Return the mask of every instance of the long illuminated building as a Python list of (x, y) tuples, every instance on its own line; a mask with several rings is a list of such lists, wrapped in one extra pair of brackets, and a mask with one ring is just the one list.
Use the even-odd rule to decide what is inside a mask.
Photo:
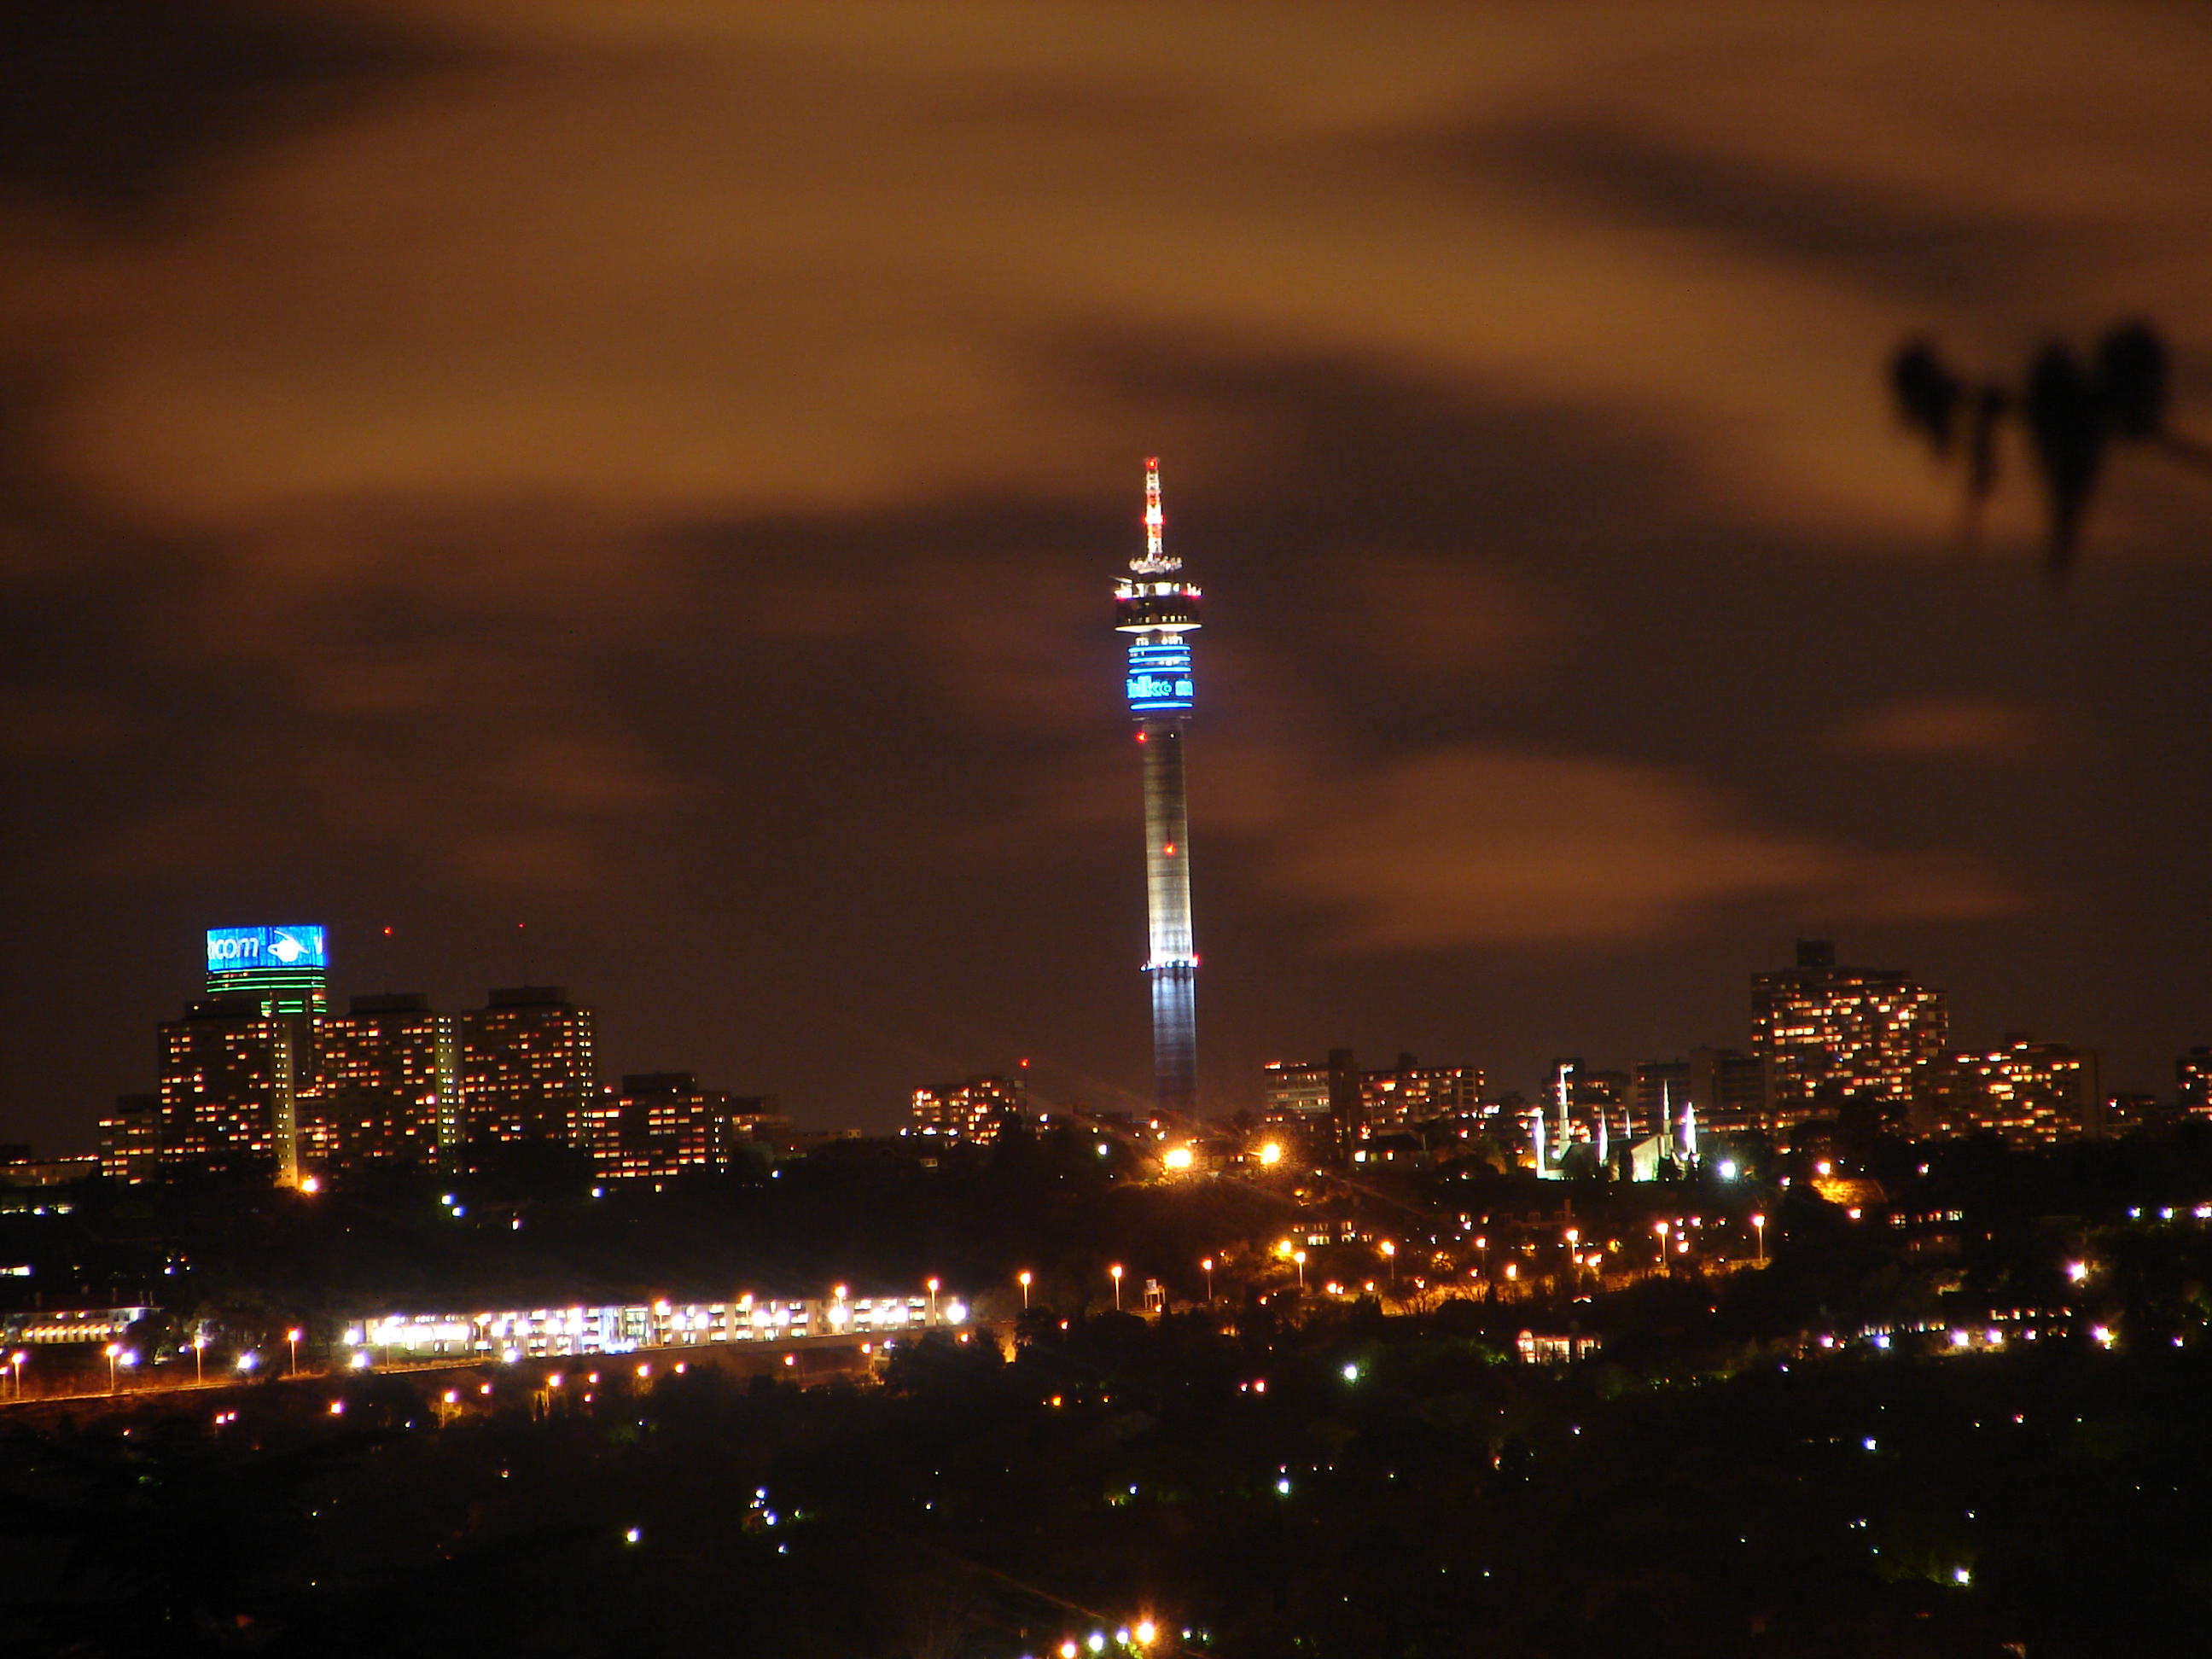
[(872, 1337), (880, 1339), (936, 1329), (962, 1330), (971, 1325), (969, 1304), (954, 1294), (890, 1295), (853, 1298), (841, 1287), (828, 1298), (782, 1299), (744, 1293), (727, 1301), (552, 1306), (487, 1312), (391, 1312), (346, 1321), (343, 1336), (357, 1369), (379, 1362), (489, 1358), (507, 1360), (635, 1352), (639, 1349)]
[(1200, 590), (1181, 574), (1182, 561), (1164, 555), (1158, 461), (1146, 460), (1146, 550), (1116, 586), (1116, 629), (1127, 636), (1127, 696), (1143, 756), (1150, 951), (1144, 969), (1151, 981), (1156, 1085), (1163, 1111), (1192, 1113), (1196, 1097), (1194, 1006), (1195, 952), (1190, 888), (1183, 734), (1194, 699), (1189, 635), (1199, 627)]

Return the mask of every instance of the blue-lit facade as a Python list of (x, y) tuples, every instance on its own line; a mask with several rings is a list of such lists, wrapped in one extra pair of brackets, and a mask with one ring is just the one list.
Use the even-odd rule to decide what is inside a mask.
[(319, 925), (214, 928), (206, 932), (207, 970), (211, 978), (250, 970), (276, 969), (327, 969), (325, 930)]
[(1195, 951), (1191, 896), (1183, 734), (1195, 697), (1190, 635), (1200, 627), (1200, 590), (1182, 574), (1182, 561), (1165, 556), (1158, 461), (1147, 460), (1146, 514), (1146, 550), (1116, 586), (1116, 629), (1128, 637), (1127, 698), (1143, 758), (1150, 951), (1145, 967), (1152, 993), (1156, 1085), (1161, 1110), (1191, 1115), (1196, 1108), (1194, 1007)]

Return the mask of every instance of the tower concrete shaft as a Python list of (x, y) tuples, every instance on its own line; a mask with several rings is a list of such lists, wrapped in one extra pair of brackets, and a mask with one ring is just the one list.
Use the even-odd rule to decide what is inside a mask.
[(1146, 814), (1150, 952), (1146, 969), (1152, 983), (1155, 1076), (1158, 1102), (1164, 1111), (1192, 1114), (1196, 1103), (1195, 966), (1188, 839), (1188, 817), (1182, 719), (1153, 717), (1140, 723)]
[(1117, 629), (1128, 636), (1127, 699), (1143, 757), (1150, 950), (1144, 970), (1151, 981), (1156, 1087), (1161, 1110), (1190, 1115), (1196, 1106), (1195, 973), (1197, 964), (1191, 895), (1183, 735), (1194, 697), (1189, 635), (1199, 628), (1200, 590), (1181, 575), (1182, 562), (1164, 553), (1158, 462), (1146, 461), (1146, 550), (1116, 587)]

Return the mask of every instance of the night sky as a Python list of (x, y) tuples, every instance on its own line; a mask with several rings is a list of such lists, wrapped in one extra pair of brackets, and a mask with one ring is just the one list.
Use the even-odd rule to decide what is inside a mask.
[(1163, 458), (1170, 543), (1209, 593), (1190, 756), (1203, 1081), (1212, 1110), (1256, 1103), (1258, 1063), (1339, 1047), (1474, 1063), (1526, 1090), (1555, 1054), (1612, 1066), (1749, 1039), (1746, 978), (1813, 931), (1948, 988), (1961, 1042), (2018, 1030), (2103, 1048), (2107, 1087), (2170, 1086), (2172, 1056), (2212, 1037), (2204, 927), (2212, 902), (2212, 477), (2131, 453), (2112, 473), (2070, 585), (2044, 578), (2033, 482), (2014, 454), (1984, 538), (1963, 545), (1955, 485), (1893, 422), (1881, 374), (1899, 340), (1927, 329), (1975, 368), (2013, 374), (2040, 341), (2146, 314), (2177, 348), (2176, 425), (2212, 440), (2212, 14), (2169, 3), (1502, 5), (424, 0), (345, 6), (167, 0), (0, 0), (0, 1138), (82, 1149), (110, 1097), (153, 1086), (156, 1024), (196, 995), (206, 926), (325, 921), (336, 993), (422, 988), (452, 1009), (528, 975), (598, 1007), (607, 1072), (685, 1068), (738, 1093), (775, 1092), (804, 1124), (890, 1127), (912, 1086), (1032, 1059), (1039, 1089), (1114, 1107), (1150, 1088), (1138, 768), (1122, 708), (1110, 584), (1139, 543), (1143, 458)]

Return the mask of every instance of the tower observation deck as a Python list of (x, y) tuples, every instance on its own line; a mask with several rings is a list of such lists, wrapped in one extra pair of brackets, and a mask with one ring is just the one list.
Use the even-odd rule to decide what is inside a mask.
[(1200, 590), (1182, 574), (1182, 561), (1164, 555), (1158, 461), (1146, 461), (1146, 550), (1116, 585), (1116, 629), (1127, 636), (1127, 696), (1143, 763), (1150, 950), (1144, 970), (1151, 981), (1156, 1085), (1160, 1109), (1188, 1115), (1196, 1108), (1194, 978), (1199, 959), (1194, 949), (1182, 737), (1194, 701), (1189, 635), (1200, 627)]

